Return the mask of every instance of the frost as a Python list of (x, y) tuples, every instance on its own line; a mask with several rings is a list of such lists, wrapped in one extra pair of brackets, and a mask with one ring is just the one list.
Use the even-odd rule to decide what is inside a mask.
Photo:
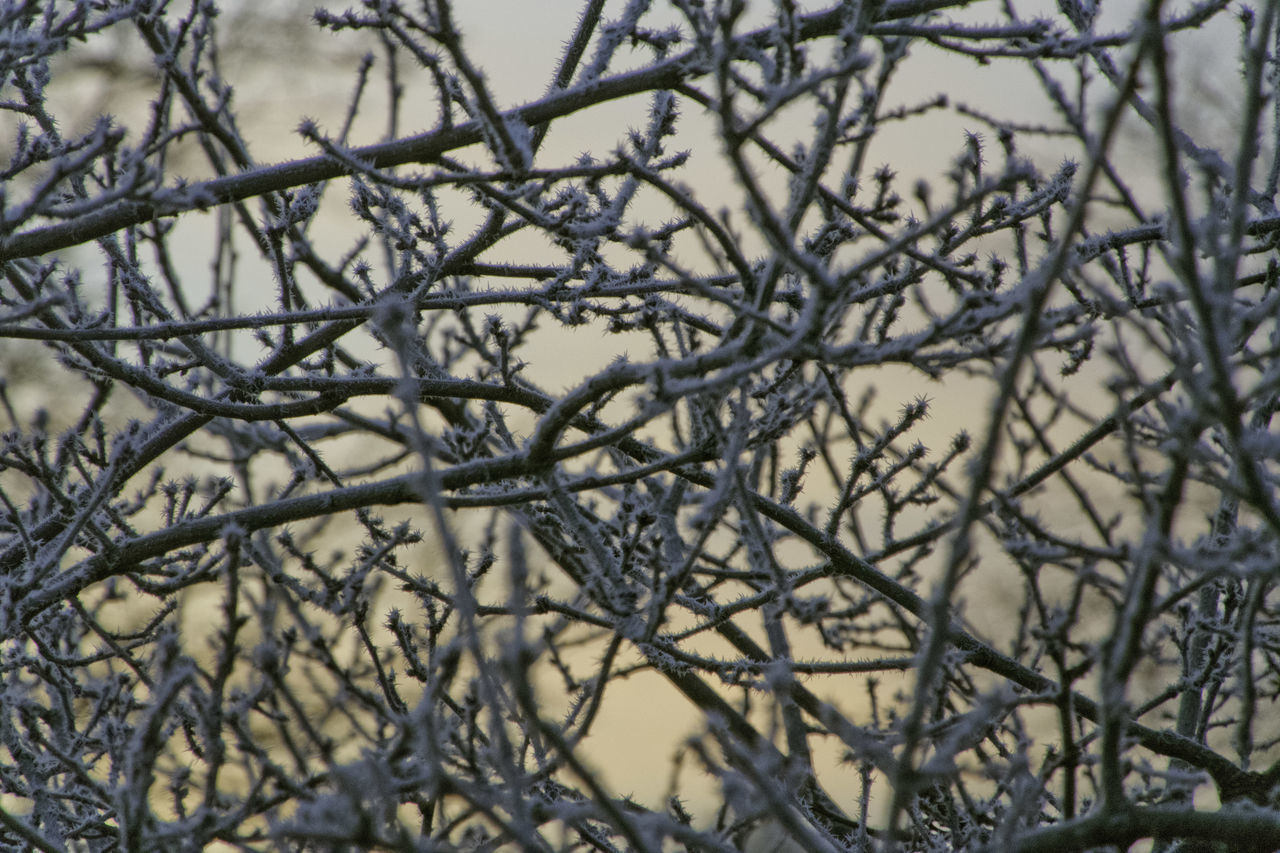
[[(371, 3), (312, 15), (319, 31), (289, 30), (262, 8), (67, 1), (0, 8), (0, 570), (0, 762), (4, 849), (334, 849), (857, 850), (900, 849), (973, 851), (1160, 844), (1280, 848), (1270, 749), (1280, 738), (1277, 606), (1277, 224), (1276, 9), (1209, 5), (1100, 22), (1096, 2), (1065, 0), (1049, 15), (1008, 4), (963, 22), (948, 4), (879, 3), (587, 2), (558, 39), (518, 30), (515, 3)], [(265, 140), (247, 80), (265, 81), (288, 136)], [(1187, 41), (1238, 12), (1238, 41), (1198, 58)], [(527, 104), (510, 97), (504, 67), (550, 69)], [(922, 63), (938, 56), (991, 75), (931, 75)]]

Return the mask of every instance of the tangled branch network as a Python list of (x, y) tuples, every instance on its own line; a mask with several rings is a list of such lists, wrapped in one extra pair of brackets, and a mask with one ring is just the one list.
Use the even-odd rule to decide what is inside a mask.
[(0, 762), (0, 847), (13, 850), (1056, 851), (1123, 848), (1148, 838), (1157, 850), (1280, 850), (1279, 443), (1272, 425), (1279, 398), (1280, 3), (1059, 0), (847, 0), (829, 6), (714, 0), (470, 3), (365, 1), (341, 12), (294, 3), (60, 0), (0, 3)]

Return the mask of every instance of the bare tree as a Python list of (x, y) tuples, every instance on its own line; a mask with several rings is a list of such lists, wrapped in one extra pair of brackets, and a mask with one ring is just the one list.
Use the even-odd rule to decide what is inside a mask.
[[(1279, 397), (1277, 3), (1144, 4), (1104, 24), (1094, 0), (1061, 0), (1051, 18), (1013, 1), (849, 0), (824, 9), (729, 0), (585, 1), (542, 98), (505, 104), (447, 0), (314, 12), (331, 52), (302, 36), (287, 60), (338, 80), (333, 57), (352, 55), (343, 115), (298, 126), (312, 157), (261, 162), (229, 81), (216, 2), (11, 0), (0, 5), (3, 143), (0, 310), (7, 430), (0, 445), (0, 836), (6, 849), (738, 850), (772, 837), (804, 850), (1117, 850), (1149, 837), (1162, 849), (1280, 850), (1280, 600), (1280, 444), (1270, 427)], [(627, 767), (599, 767), (589, 738), (625, 678), (654, 677), (697, 716), (676, 742), (667, 798), (626, 797)], [(1236, 69), (1221, 85), (1240, 106), (1228, 147), (1210, 145), (1178, 121), (1174, 51), (1185, 37), (1213, 27)], [(146, 90), (145, 107), (126, 120), (75, 121), (60, 81), (122, 71)], [(909, 88), (915, 69), (975, 67), (1038, 85), (1047, 112), (965, 90), (965, 75), (937, 72), (932, 94)], [(900, 141), (939, 143), (952, 153), (896, 174)], [(1135, 165), (1114, 154), (1121, 125), (1150, 155)], [(940, 408), (929, 388), (965, 395), (971, 405)], [(610, 124), (620, 101), (634, 126)]]

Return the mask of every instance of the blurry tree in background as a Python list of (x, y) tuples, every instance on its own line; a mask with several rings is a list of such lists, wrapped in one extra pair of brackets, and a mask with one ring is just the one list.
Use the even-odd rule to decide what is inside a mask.
[[(264, 162), (231, 86), (216, 2), (13, 0), (0, 6), (2, 409), (0, 466), (0, 836), (6, 849), (741, 850), (768, 836), (804, 850), (1116, 850), (1147, 837), (1164, 849), (1280, 849), (1280, 594), (1280, 443), (1270, 428), (1279, 396), (1277, 5), (1148, 1), (1103, 20), (1093, 0), (1059, 0), (1057, 8), (956, 0), (852, 0), (822, 9), (698, 0), (585, 2), (540, 99), (504, 104), (482, 69), (505, 59), (477, 52), (446, 0), (319, 11), (287, 62), (345, 87), (346, 117), (298, 125), (310, 157)], [(647, 678), (697, 714), (677, 743), (668, 797), (628, 798), (628, 768), (597, 765), (592, 727), (625, 709), (610, 700), (627, 678)], [(1209, 27), (1235, 68), (1215, 83), (1239, 109), (1227, 134), (1204, 140), (1175, 110), (1179, 41)], [(1051, 113), (982, 109), (944, 72), (927, 98), (897, 94), (915, 64), (958, 60), (1037, 85)], [(148, 88), (137, 114), (76, 120), (59, 80), (122, 79)], [(893, 140), (931, 137), (960, 121), (947, 158), (900, 179)], [(968, 396), (972, 405), (934, 412), (905, 377)], [(1146, 148), (1136, 167), (1115, 155), (1122, 129)], [(340, 70), (314, 42), (358, 58)], [(941, 418), (949, 441), (922, 443)]]

